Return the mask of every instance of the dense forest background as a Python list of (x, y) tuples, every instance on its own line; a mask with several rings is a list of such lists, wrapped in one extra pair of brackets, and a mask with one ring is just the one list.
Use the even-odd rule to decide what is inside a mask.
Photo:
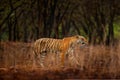
[(120, 39), (120, 0), (0, 0), (0, 41), (17, 41), (30, 42), (42, 37), (47, 37), (62, 38), (64, 37), (73, 35), (78, 34), (82, 35), (88, 38), (90, 43), (96, 44), (108, 44), (106, 45), (112, 44)]

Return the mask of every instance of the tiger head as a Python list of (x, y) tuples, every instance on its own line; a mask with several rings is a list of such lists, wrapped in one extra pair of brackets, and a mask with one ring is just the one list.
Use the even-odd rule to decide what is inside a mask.
[(88, 45), (88, 40), (84, 37), (79, 35), (75, 35), (77, 36), (74, 36), (76, 40), (75, 40), (73, 44), (76, 45), (80, 45), (80, 47), (84, 47)]

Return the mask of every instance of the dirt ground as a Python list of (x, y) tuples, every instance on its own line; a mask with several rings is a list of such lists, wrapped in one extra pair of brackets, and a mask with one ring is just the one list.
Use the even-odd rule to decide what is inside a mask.
[(69, 79), (120, 79), (120, 75), (119, 73), (116, 75), (115, 75), (112, 73), (103, 73), (94, 71), (86, 70), (82, 71), (78, 69), (71, 68), (67, 68), (55, 70), (51, 70), (37, 69), (30, 70), (24, 69), (20, 69), (10, 68), (12, 69), (1, 68), (0, 71), (0, 80), (54, 80)]

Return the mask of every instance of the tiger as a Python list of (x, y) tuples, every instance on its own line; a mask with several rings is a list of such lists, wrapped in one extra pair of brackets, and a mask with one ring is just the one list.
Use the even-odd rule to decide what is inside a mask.
[(74, 51), (74, 47), (79, 44), (80, 44), (80, 47), (83, 47), (88, 44), (88, 42), (86, 38), (82, 36), (78, 35), (74, 35), (76, 36), (66, 37), (62, 39), (47, 38), (41, 38), (36, 40), (33, 44), (33, 52), (35, 55), (35, 59), (37, 59), (35, 60), (40, 59), (40, 66), (43, 67), (44, 67), (44, 60), (47, 54), (49, 53), (53, 53), (60, 54), (60, 62), (61, 66), (64, 66), (65, 59), (66, 55), (67, 55), (72, 52)]

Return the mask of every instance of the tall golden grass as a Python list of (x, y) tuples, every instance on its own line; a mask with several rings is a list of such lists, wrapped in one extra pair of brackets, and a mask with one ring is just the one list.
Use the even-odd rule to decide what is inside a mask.
[[(99, 72), (99, 71), (102, 72), (119, 73), (120, 71), (120, 43), (119, 45), (115, 46), (108, 47), (103, 45), (99, 45), (93, 46), (92, 45), (87, 48), (82, 48), (82, 49), (78, 47), (75, 48), (74, 54), (71, 54), (69, 57), (68, 55), (68, 59), (65, 59), (65, 68), (76, 68), (82, 70), (93, 70)], [(34, 67), (33, 66), (34, 59), (31, 46), (31, 43), (11, 42), (1, 42), (0, 45), (0, 68), (6, 68), (19, 66), (20, 67), (33, 68), (41, 67), (38, 65), (34, 65)], [(60, 63), (60, 59), (54, 54), (50, 53), (45, 59), (45, 68), (43, 69), (59, 69), (60, 67), (59, 68)], [(71, 57), (72, 56), (74, 57)]]
[(110, 46), (110, 47), (102, 45), (94, 45), (96, 46), (91, 45), (87, 48), (79, 48), (79, 46), (76, 46), (74, 53), (69, 55), (68, 58), (65, 59), (65, 63), (64, 68), (62, 67), (60, 67), (60, 61), (59, 57), (52, 53), (49, 53), (45, 59), (45, 66), (44, 68), (40, 68), (40, 66), (36, 64), (35, 65), (34, 55), (32, 52), (32, 46), (31, 48), (32, 43), (13, 42), (1, 42), (0, 45), (0, 80), (11, 80), (15, 79), (22, 80), (43, 80), (48, 79), (53, 80), (69, 79), (73, 78), (71, 79), (102, 79), (106, 78), (108, 79), (113, 78), (111, 79), (116, 79), (120, 78), (120, 44), (119, 44), (115, 46)]

